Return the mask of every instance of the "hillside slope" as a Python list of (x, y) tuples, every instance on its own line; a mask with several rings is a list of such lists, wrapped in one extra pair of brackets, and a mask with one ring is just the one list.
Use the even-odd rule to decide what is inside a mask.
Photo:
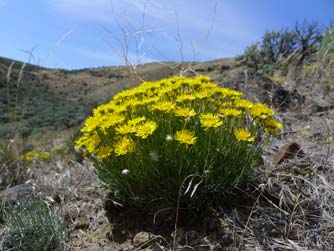
[[(0, 57), (0, 135), (7, 135), (14, 121), (22, 134), (29, 134), (34, 131), (70, 128), (80, 124), (87, 115), (91, 112), (92, 108), (111, 99), (114, 94), (123, 89), (134, 86), (143, 81), (151, 81), (156, 80), (174, 75), (179, 75), (182, 68), (187, 76), (197, 74), (207, 74), (212, 77), (214, 81), (222, 83), (224, 78), (233, 67), (234, 59), (225, 59), (202, 63), (189, 63), (179, 64), (171, 62), (159, 63), (150, 63), (137, 66), (136, 69), (124, 66), (116, 67), (104, 67), (69, 71), (60, 69), (48, 69), (28, 64), (23, 67), (23, 63)], [(12, 62), (14, 63), (10, 69)]]

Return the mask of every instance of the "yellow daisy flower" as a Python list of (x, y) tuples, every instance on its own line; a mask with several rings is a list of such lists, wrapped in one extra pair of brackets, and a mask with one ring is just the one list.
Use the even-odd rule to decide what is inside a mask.
[(101, 114), (97, 114), (97, 115), (89, 117), (86, 120), (84, 126), (80, 131), (86, 133), (92, 132), (94, 130), (98, 127), (100, 122), (101, 116)]
[(36, 152), (34, 151), (30, 151), (26, 153), (20, 158), (23, 160), (23, 161), (28, 163), (29, 162), (33, 161), (36, 154)]
[(269, 119), (265, 120), (265, 125), (269, 127), (274, 128), (282, 129), (283, 127), (282, 123), (279, 122), (273, 119)]
[(135, 126), (143, 121), (145, 121), (146, 118), (144, 117), (137, 117), (135, 118), (134, 118), (128, 121), (128, 125)]
[(197, 137), (196, 138), (194, 132), (190, 131), (191, 130), (183, 129), (185, 130), (177, 131), (174, 138), (178, 141), (183, 144), (190, 145), (194, 145), (196, 141)]
[(238, 91), (226, 88), (221, 87), (217, 87), (216, 89), (215, 87), (215, 92), (221, 94), (226, 97), (239, 97), (243, 96), (243, 93)]
[(195, 94), (196, 98), (201, 99), (208, 98), (206, 97), (211, 97), (213, 93), (212, 91), (207, 90), (203, 90), (199, 92), (198, 92)]
[(159, 97), (149, 97), (151, 98), (146, 98), (142, 100), (141, 104), (143, 105), (147, 105), (155, 103), (159, 101)]
[(97, 147), (100, 143), (100, 139), (97, 133), (95, 132), (92, 134), (86, 134), (81, 137), (75, 142), (78, 149), (85, 147), (86, 149), (89, 153), (93, 153)]
[(122, 155), (124, 155), (130, 152), (133, 152), (135, 148), (135, 144), (132, 139), (131, 139), (127, 137), (122, 137), (122, 138), (118, 140), (114, 146), (115, 150), (114, 150), (117, 156)]
[(171, 102), (165, 101), (166, 102), (162, 102), (152, 105), (151, 109), (154, 110), (164, 111), (168, 112), (174, 109), (174, 108), (176, 104)]
[(104, 159), (111, 155), (112, 151), (112, 147), (108, 146), (103, 146), (105, 147), (101, 147), (98, 152), (97, 154), (97, 158), (102, 159)]
[(253, 105), (254, 106), (250, 109), (250, 113), (254, 118), (258, 117), (262, 119), (273, 116), (275, 114), (273, 110), (271, 110), (266, 104), (258, 103), (257, 103)]
[(86, 148), (89, 153), (93, 153), (98, 146), (100, 144), (101, 140), (98, 134), (96, 132), (88, 138), (87, 139), (87, 143), (85, 145)]
[(181, 95), (176, 98), (176, 102), (180, 103), (185, 102), (191, 101), (195, 99), (196, 97), (195, 95), (191, 94), (183, 94)]
[(235, 131), (234, 129), (234, 134), (236, 138), (240, 141), (243, 141), (252, 142), (256, 139), (255, 138), (254, 136), (251, 136), (251, 134), (248, 130), (244, 129), (236, 129)]
[(235, 106), (241, 108), (249, 109), (253, 107), (254, 103), (253, 105), (253, 102), (250, 101), (245, 99), (238, 99), (234, 101)]
[(135, 132), (135, 128), (134, 126), (127, 123), (128, 124), (125, 124), (118, 126), (115, 130), (117, 134), (119, 134), (123, 135), (133, 133)]
[(176, 108), (174, 112), (176, 116), (183, 117), (192, 117), (196, 115), (196, 113), (194, 109), (192, 109), (179, 107), (177, 108)]
[(213, 127), (215, 128), (220, 126), (223, 125), (223, 121), (221, 121), (221, 120), (217, 114), (208, 113), (206, 114), (201, 114), (200, 118), (200, 122), (202, 126), (203, 128), (204, 126), (204, 130), (208, 130), (206, 129)]
[(220, 109), (220, 111), (223, 115), (228, 116), (233, 116), (238, 117), (242, 115), (242, 111), (240, 110), (235, 109), (231, 108), (227, 108), (223, 109)]
[(150, 135), (156, 130), (157, 126), (156, 122), (152, 121), (148, 121), (143, 124), (136, 127), (136, 133), (135, 135), (144, 139), (148, 137)]

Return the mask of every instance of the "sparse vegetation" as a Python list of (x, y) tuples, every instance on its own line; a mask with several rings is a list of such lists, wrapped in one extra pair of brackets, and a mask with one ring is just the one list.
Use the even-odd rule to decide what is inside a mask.
[(258, 73), (266, 75), (272, 74), (276, 71), (282, 71), (282, 74), (287, 74), (288, 70), (299, 68), (311, 60), (313, 60), (322, 41), (322, 35), (321, 31), (316, 23), (309, 23), (305, 21), (304, 23), (297, 23), (293, 29), (287, 29), (280, 31), (276, 31), (266, 32), (261, 41), (248, 47), (243, 54), (237, 58), (238, 64), (246, 67), (251, 74)]
[(14, 138), (9, 140), (5, 139), (0, 139), (0, 175), (1, 173), (0, 180), (0, 188), (3, 189), (7, 187), (23, 183), (30, 177), (27, 166), (20, 158), (20, 150), (22, 146), (22, 140), (19, 138)]
[(19, 198), (16, 203), (5, 206), (3, 213), (4, 222), (1, 227), (2, 237), (3, 238), (1, 250), (7, 251), (11, 250), (16, 251), (64, 251), (65, 246), (66, 232), (65, 226), (63, 220), (63, 215), (61, 210), (55, 207), (50, 206), (47, 202), (35, 197), (28, 197), (24, 198)]
[(334, 56), (334, 30), (333, 25), (329, 25), (323, 35), (322, 42), (317, 53), (318, 59), (320, 62), (329, 63), (333, 60)]

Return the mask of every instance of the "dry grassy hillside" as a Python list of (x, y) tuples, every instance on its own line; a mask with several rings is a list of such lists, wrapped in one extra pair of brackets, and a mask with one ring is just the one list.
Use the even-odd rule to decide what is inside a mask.
[(119, 91), (136, 85), (143, 81), (152, 81), (171, 76), (180, 74), (182, 68), (187, 76), (197, 73), (207, 74), (219, 83), (224, 82), (225, 78), (233, 64), (233, 59), (225, 59), (202, 63), (188, 63), (180, 64), (165, 62), (167, 63), (151, 63), (137, 66), (136, 68), (124, 67), (106, 67), (68, 71), (60, 69), (47, 69), (4, 58), (0, 58), (0, 108), (1, 112), (0, 119), (0, 134), (4, 136), (8, 133), (12, 122), (16, 119), (18, 130), (24, 134), (29, 134), (36, 131), (71, 128), (80, 124), (87, 115), (91, 112), (92, 108), (111, 99), (112, 96)]

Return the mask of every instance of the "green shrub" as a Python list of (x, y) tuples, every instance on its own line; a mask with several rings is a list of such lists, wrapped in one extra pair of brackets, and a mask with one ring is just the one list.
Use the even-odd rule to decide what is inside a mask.
[(238, 64), (244, 66), (248, 69), (251, 74), (253, 74), (259, 71), (263, 64), (259, 49), (259, 43), (256, 43), (246, 48), (243, 54), (237, 57)]
[(62, 214), (60, 210), (55, 208), (50, 208), (45, 202), (38, 198), (32, 197), (26, 198), (19, 198), (15, 204), (12, 204), (5, 207), (3, 215), (4, 221), (3, 227), (4, 237), (4, 250), (23, 251), (21, 250), (30, 251), (63, 251), (65, 246), (65, 238), (66, 236), (65, 227)]
[(334, 35), (333, 26), (329, 25), (323, 35), (323, 37), (321, 45), (319, 48), (318, 53), (318, 60), (323, 63), (323, 65), (333, 64), (334, 60)]
[(251, 102), (241, 98), (243, 94), (237, 91), (220, 87), (213, 83), (205, 76), (199, 76), (193, 79), (182, 77), (175, 77), (154, 82), (144, 82), (138, 87), (120, 92), (108, 103), (97, 107), (94, 111), (94, 115), (88, 118), (81, 130), (83, 134), (76, 142), (77, 148), (85, 148), (95, 164), (98, 177), (105, 187), (112, 192), (116, 201), (135, 206), (146, 206), (151, 207), (175, 205), (178, 197), (180, 187), (184, 187), (188, 195), (181, 200), (189, 206), (199, 207), (205, 203), (209, 203), (214, 196), (223, 196), (231, 192), (235, 186), (241, 185), (245, 181), (250, 170), (259, 164), (265, 139), (271, 134), (278, 134), (282, 125), (273, 119), (274, 112), (264, 104)]
[(247, 68), (250, 74), (258, 73), (268, 75), (272, 75), (275, 71), (280, 70), (286, 73), (293, 66), (297, 68), (312, 57), (316, 52), (322, 38), (322, 36), (317, 24), (305, 22), (301, 24), (296, 23), (295, 27), (291, 29), (285, 29), (281, 31), (276, 31), (266, 32), (262, 38), (261, 42), (247, 47), (243, 54), (237, 57), (238, 64)]

